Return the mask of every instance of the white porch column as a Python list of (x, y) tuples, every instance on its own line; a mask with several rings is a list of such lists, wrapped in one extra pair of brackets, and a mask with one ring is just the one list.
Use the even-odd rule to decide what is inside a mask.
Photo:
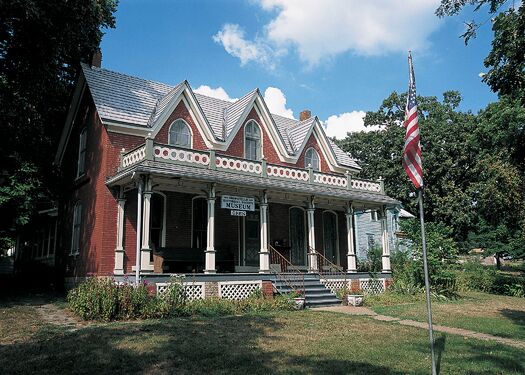
[(308, 243), (309, 247), (308, 252), (308, 258), (309, 272), (314, 273), (318, 272), (318, 261), (315, 248), (315, 205), (314, 198), (313, 195), (308, 203), (307, 213), (308, 231)]
[(143, 218), (142, 237), (141, 260), (141, 271), (146, 272), (150, 272), (154, 270), (153, 264), (150, 259), (151, 259), (150, 236), (150, 227), (151, 205), (152, 188), (151, 179), (148, 175), (145, 182), (145, 190), (143, 194)]
[(356, 273), (357, 271), (356, 258), (354, 242), (354, 230), (353, 219), (354, 213), (352, 205), (348, 203), (347, 209), (345, 214), (346, 218), (347, 234), (347, 246), (348, 250), (347, 255), (347, 266), (348, 264), (347, 273)]
[(119, 196), (117, 200), (117, 237), (115, 253), (114, 275), (120, 275), (124, 274), (124, 250), (123, 246), (124, 238), (124, 229), (125, 209), (125, 205), (126, 201), (123, 195), (123, 189), (124, 188), (120, 187)]
[(267, 195), (264, 191), (259, 205), (260, 209), (260, 258), (259, 273), (267, 273), (270, 271), (269, 266), (270, 265), (268, 245), (268, 206)]
[(383, 252), (382, 257), (382, 273), (391, 273), (390, 257), (390, 253), (388, 237), (387, 225), (387, 221), (386, 208), (382, 206), (381, 213), (381, 228), (382, 238), (381, 236)]
[(212, 184), (209, 193), (208, 192), (207, 205), (208, 220), (207, 227), (207, 246), (205, 252), (205, 268), (204, 273), (208, 274), (212, 273), (216, 273), (215, 255), (216, 251), (214, 247), (214, 236), (215, 202), (216, 198), (215, 193), (215, 184)]

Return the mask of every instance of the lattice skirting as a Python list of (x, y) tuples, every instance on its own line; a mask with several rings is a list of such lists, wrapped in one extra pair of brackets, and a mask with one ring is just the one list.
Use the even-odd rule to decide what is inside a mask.
[[(204, 299), (205, 296), (204, 291), (204, 282), (184, 282), (183, 285), (186, 296), (188, 300)], [(161, 295), (166, 292), (166, 291), (170, 283), (157, 283), (157, 295)]]
[(360, 279), (360, 288), (363, 292), (365, 294), (379, 294), (384, 292), (385, 290), (385, 279)]
[(230, 281), (226, 282), (219, 282), (219, 297), (227, 299), (237, 300), (244, 299), (250, 296), (253, 292), (262, 288), (262, 281)]
[(332, 293), (336, 294), (337, 291), (346, 288), (350, 288), (350, 280), (338, 279), (320, 279), (321, 283), (323, 283), (325, 287), (329, 289)]

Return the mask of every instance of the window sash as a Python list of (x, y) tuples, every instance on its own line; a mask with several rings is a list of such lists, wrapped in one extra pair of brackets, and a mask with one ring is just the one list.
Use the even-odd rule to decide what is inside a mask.
[(81, 220), (82, 208), (81, 204), (77, 203), (75, 206), (74, 211), (73, 224), (72, 233), (72, 237), (71, 254), (78, 254), (80, 249), (80, 240), (81, 224)]
[(77, 169), (77, 178), (85, 173), (85, 163), (87, 147), (87, 131), (85, 127), (80, 133), (79, 142), (78, 164)]
[(319, 158), (319, 157), (316, 151), (312, 149), (308, 149), (305, 155), (305, 167), (308, 167), (308, 165), (311, 165), (312, 169), (316, 171), (320, 171), (319, 163), (320, 165)]
[(172, 145), (183, 147), (191, 148), (191, 135), (190, 131), (188, 127), (182, 120), (177, 120), (172, 126), (169, 133), (169, 144)]

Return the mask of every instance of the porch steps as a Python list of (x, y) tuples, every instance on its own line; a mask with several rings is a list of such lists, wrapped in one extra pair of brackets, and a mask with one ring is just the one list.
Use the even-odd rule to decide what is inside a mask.
[[(332, 292), (321, 283), (319, 275), (315, 274), (304, 274), (305, 301), (306, 307), (315, 307), (339, 305), (341, 302)], [(279, 293), (284, 294), (292, 292), (292, 289), (282, 281), (277, 279), (272, 282)]]

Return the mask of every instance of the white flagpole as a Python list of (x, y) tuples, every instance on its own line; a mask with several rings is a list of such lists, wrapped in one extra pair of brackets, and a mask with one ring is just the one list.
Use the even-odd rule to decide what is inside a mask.
[(420, 216), (422, 243), (423, 262), (424, 268), (425, 288), (428, 319), (429, 335), (430, 345), (431, 351), (432, 371), (432, 375), (437, 375), (436, 368), (434, 349), (433, 324), (432, 326), (432, 311), (431, 304), (429, 278), (427, 258), (426, 240), (425, 233), (424, 217), (423, 208), (423, 199), (422, 188), (418, 189), (418, 193)]

